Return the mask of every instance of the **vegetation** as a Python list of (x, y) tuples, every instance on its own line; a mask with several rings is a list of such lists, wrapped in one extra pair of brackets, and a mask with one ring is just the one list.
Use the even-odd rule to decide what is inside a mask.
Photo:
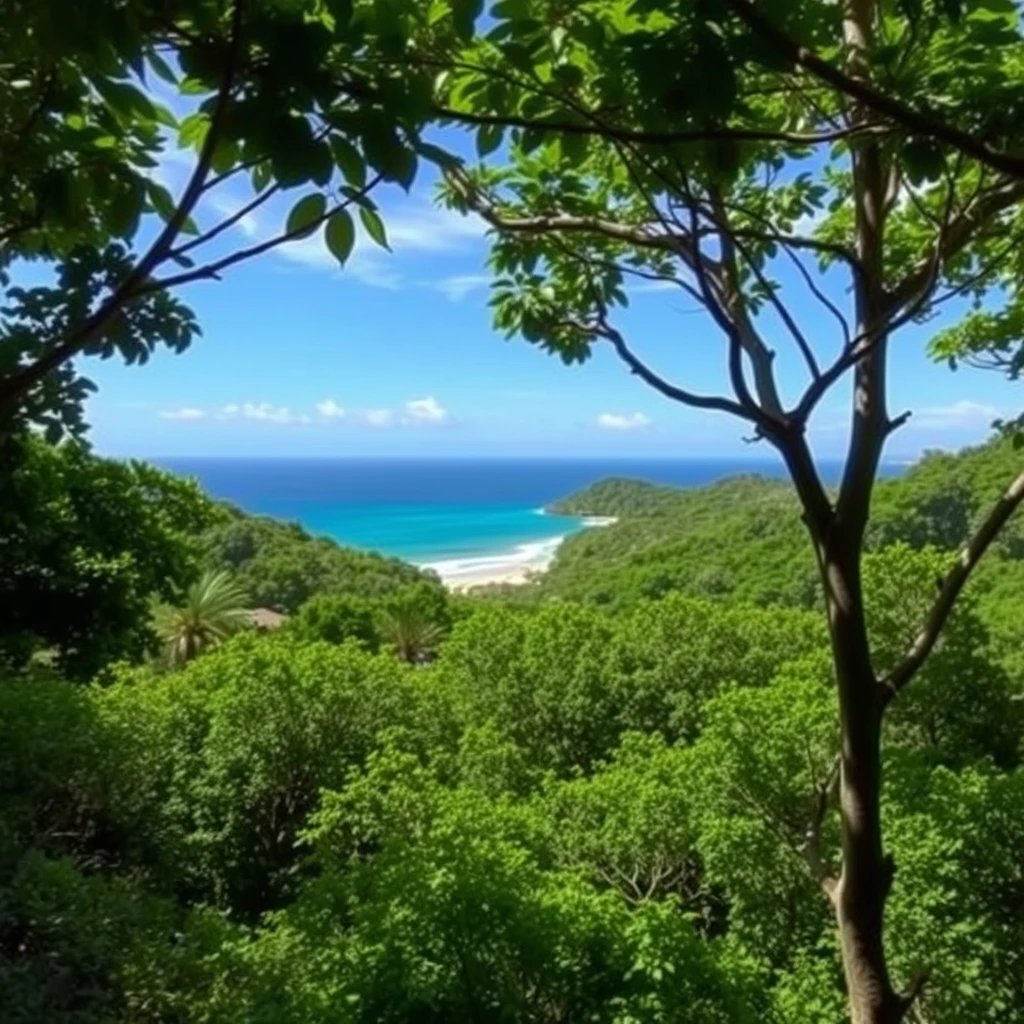
[(74, 679), (88, 679), (111, 660), (140, 657), (157, 642), (150, 623), (151, 599), (169, 600), (194, 577), (198, 564), (190, 536), (209, 527), (217, 517), (214, 505), (194, 485), (141, 463), (126, 463), (97, 459), (76, 443), (54, 448), (38, 440), (16, 436), (0, 442), (4, 472), (0, 478), (0, 606), (3, 610), (0, 661), (18, 669), (44, 657)]
[(700, 596), (733, 596), (756, 604), (777, 603), (810, 607), (818, 598), (814, 557), (807, 547), (794, 494), (785, 482), (755, 477), (737, 477), (703, 488), (686, 491), (640, 483), (613, 482), (608, 486), (601, 484), (554, 506), (558, 509), (577, 509), (586, 514), (618, 516), (619, 522), (599, 529), (585, 530), (569, 537), (559, 550), (552, 568), (534, 587), (538, 595), (580, 599), (620, 607), (676, 590)]
[(367, 598), (379, 597), (395, 589), (430, 579), (439, 587), (436, 577), (399, 560), (341, 547), (329, 539), (311, 536), (298, 524), (278, 522), (268, 518), (249, 516), (231, 509), (226, 517), (199, 536), (198, 555), (204, 567), (214, 571), (229, 571), (247, 595), (254, 607), (264, 607), (285, 613), (294, 613), (313, 596), (328, 593)]
[[(25, 1022), (473, 1021), (742, 1022), (1001, 1022), (1024, 1017), (1020, 578), (1023, 478), (1011, 444), (927, 460), (904, 481), (876, 483), (884, 446), (908, 416), (887, 406), (888, 352), (903, 328), (967, 306), (930, 341), (934, 356), (1019, 374), (1024, 166), (1017, 150), (1024, 108), (1021, 21), (1010, 0), (850, 0), (844, 4), (735, 0), (499, 0), (478, 25), (482, 0), (215, 0), (15, 3), (0, 26), (0, 288), (0, 487), (0, 1017)], [(316, 231), (342, 263), (362, 230), (387, 245), (371, 193), (381, 180), (411, 185), (421, 156), (443, 169), (442, 201), (490, 224), (496, 326), (577, 364), (600, 345), (667, 401), (721, 413), (782, 457), (793, 488), (748, 478), (685, 495), (613, 481), (561, 507), (614, 514), (622, 523), (575, 538), (520, 604), (453, 604), (419, 571), (216, 508), (193, 487), (144, 467), (105, 463), (59, 437), (84, 431), (82, 356), (144, 362), (158, 346), (188, 349), (200, 327), (174, 290)], [(297, 619), (273, 636), (192, 623), (175, 631), (184, 666), (162, 673), (144, 662), (156, 643), (150, 608), (184, 594), (205, 571), (217, 574), (222, 614), (237, 604), (234, 588)], [(674, 379), (653, 364), (620, 317), (635, 284), (680, 290), (708, 319), (680, 351)], [(826, 488), (807, 439), (817, 411), (843, 387), (851, 393), (849, 445), (839, 486)], [(281, 231), (232, 249), (230, 228), (288, 188), (298, 190)], [(472, 167), (421, 138), (434, 121), (473, 127), (480, 162)], [(175, 197), (152, 174), (171, 140), (195, 157)], [(216, 191), (246, 183), (252, 197), (226, 215)], [(181, 118), (157, 101), (169, 87)]]
[[(884, 718), (896, 695), (914, 682), (934, 649), (966, 580), (1024, 495), (1024, 473), (1004, 480), (1005, 493), (974, 526), (963, 556), (941, 571), (933, 602), (910, 633), (902, 656), (881, 667), (867, 621), (862, 564), (879, 465), (886, 442), (908, 417), (890, 412), (886, 385), (889, 347), (906, 324), (930, 318), (941, 304), (965, 295), (998, 311), (982, 315), (981, 337), (993, 317), (1004, 317), (1003, 342), (1016, 337), (1015, 260), (1024, 197), (1019, 174), (1001, 171), (961, 134), (929, 129), (926, 139), (906, 131), (906, 119), (878, 122), (878, 95), (916, 98), (923, 79), (960, 124), (983, 125), (1007, 145), (1021, 96), (1019, 19), (1012, 4), (956, 4), (941, 11), (871, 0), (783, 7), (737, 4), (598, 4), (561, 19), (559, 3), (499, 4), (498, 26), (479, 40), (445, 85), (451, 106), (479, 124), (480, 167), (447, 167), (444, 196), (450, 207), (479, 214), (491, 227), (494, 325), (575, 364), (600, 345), (657, 394), (674, 403), (725, 414), (780, 454), (792, 482), (806, 534), (804, 550), (827, 614), (841, 738), (835, 801), (829, 772), (809, 785), (838, 816), (843, 859), (835, 866), (812, 856), (809, 866), (834, 914), (854, 1024), (900, 1024), (920, 997), (924, 974), (899, 978), (893, 970), (884, 927), (895, 869), (882, 817)], [(680, 290), (702, 313), (717, 344), (692, 353), (668, 377), (626, 330), (621, 313), (638, 281)], [(839, 488), (829, 493), (807, 438), (815, 413), (848, 374), (851, 429)], [(768, 556), (725, 530), (717, 539), (732, 573), (741, 559), (760, 565)], [(759, 600), (795, 596), (788, 558), (776, 563)], [(778, 368), (783, 358), (801, 377), (784, 393)], [(997, 96), (1016, 111), (1003, 122), (988, 116)], [(838, 82), (828, 59), (809, 69), (806, 49), (835, 56)], [(711, 361), (719, 363), (718, 384), (707, 386)], [(731, 586), (728, 577), (701, 581), (708, 588)], [(540, 132), (535, 122), (558, 123), (561, 131)]]
[[(565, 565), (537, 586), (552, 599), (524, 606), (449, 597), (434, 582), (397, 583), (379, 597), (318, 593), (273, 634), (242, 630), (169, 671), (150, 664), (107, 668), (102, 683), (77, 687), (36, 670), (0, 681), (0, 1011), (6, 1020), (167, 1022), (494, 1020), (703, 1021), (839, 1024), (846, 1016), (839, 944), (806, 860), (838, 858), (838, 824), (825, 812), (835, 786), (836, 698), (821, 611), (796, 601), (749, 603), (733, 592), (695, 597), (682, 530), (712, 556), (706, 533), (761, 491), (779, 520), (796, 521), (796, 505), (777, 482), (742, 478), (689, 493), (616, 482), (562, 504), (607, 513), (598, 496), (614, 501), (621, 522), (584, 535), (608, 546), (604, 580), (630, 598), (609, 607), (596, 590), (579, 599), (563, 597)], [(883, 817), (900, 864), (888, 910), (895, 969), (930, 968), (920, 1005), (934, 1024), (1012, 1020), (1024, 1012), (1024, 904), (1015, 891), (1024, 816), (1024, 673), (997, 640), (1020, 595), (999, 585), (1021, 556), (1012, 542), (991, 553), (997, 571), (961, 597), (930, 660), (886, 718)], [(868, 620), (879, 666), (899, 659), (947, 561), (932, 535), (949, 517), (951, 487), (974, 516), (1014, 449), (1005, 441), (953, 456), (934, 455), (880, 489), (882, 534), (864, 565)], [(659, 545), (661, 565), (684, 583), (652, 599), (635, 592), (637, 554)], [(906, 538), (896, 538), (908, 509), (921, 510)]]
[(180, 607), (165, 605), (156, 610), (155, 625), (159, 638), (165, 646), (168, 660), (171, 665), (181, 665), (221, 642), (231, 635), (252, 624), (251, 610), (247, 608), (245, 594), (227, 572), (206, 572), (187, 589)]
[[(13, 286), (5, 277), (5, 321), (0, 341), (0, 410), (6, 427), (37, 423), (55, 439), (64, 430), (83, 431), (82, 400), (94, 386), (71, 363), (76, 356), (119, 356), (129, 363), (144, 363), (159, 345), (181, 353), (200, 335), (199, 324), (174, 293), (186, 284), (217, 279), (228, 269), (294, 239), (322, 233), (325, 245), (342, 264), (353, 250), (357, 218), (370, 239), (388, 244), (371, 192), (384, 180), (408, 187), (416, 174), (421, 127), (429, 111), (432, 69), (372, 57), (404, 53), (413, 35), (427, 32), (435, 42), (468, 33), (477, 3), (453, 0), (446, 25), (439, 25), (432, 5), (270, 0), (190, 0), (170, 6), (157, 0), (117, 4), (92, 0), (69, 7), (60, 0), (15, 0), (0, 31), (0, 84), (12, 100), (0, 120), (2, 196), (0, 211), (1, 268), (20, 260), (42, 260), (52, 273), (31, 287)], [(232, 227), (287, 189), (298, 192), (285, 221), (263, 238), (224, 245)], [(171, 142), (189, 158), (184, 186), (174, 195), (152, 175)], [(169, 90), (175, 96), (174, 111), (159, 100)]]

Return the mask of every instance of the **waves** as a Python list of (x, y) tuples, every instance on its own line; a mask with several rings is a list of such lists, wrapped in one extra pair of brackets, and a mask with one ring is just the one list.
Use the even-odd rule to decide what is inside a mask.
[(551, 563), (566, 534), (536, 542), (519, 544), (510, 551), (489, 555), (420, 563), (422, 568), (434, 571), (447, 583), (454, 586), (477, 585), (488, 582), (520, 582), (526, 579), (528, 573), (544, 571)]
[[(569, 534), (564, 534), (540, 541), (518, 544), (510, 551), (471, 557), (448, 559), (418, 563), (420, 567), (436, 572), (447, 585), (459, 589), (491, 583), (521, 583), (526, 581), (530, 574), (545, 571), (552, 564), (558, 548)], [(590, 516), (583, 519), (580, 524), (585, 528), (608, 526), (617, 521), (615, 517)]]

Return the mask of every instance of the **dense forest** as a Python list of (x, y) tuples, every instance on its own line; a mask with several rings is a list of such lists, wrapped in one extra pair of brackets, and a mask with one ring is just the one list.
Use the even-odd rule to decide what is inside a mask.
[[(83, 0), (7, 0), (0, 24), (0, 992), (0, 1020), (62, 1024), (388, 1022), (956, 1024), (1024, 1020), (1022, 533), (1021, 415), (1005, 412), (990, 443), (959, 454), (930, 454), (898, 480), (885, 479), (884, 459), (916, 410), (893, 407), (891, 379), (929, 361), (1018, 381), (1024, 365), (1024, 30), (1013, 0)], [(569, 539), (548, 574), (528, 584), (454, 597), (430, 574), (213, 503), (195, 485), (143, 464), (102, 460), (87, 446), (96, 359), (137, 367), (209, 343), (188, 295), (299, 239), (346, 267), (361, 244), (391, 250), (386, 215), (414, 189), (453, 216), (483, 222), (493, 327), (575, 367), (598, 352), (668, 410), (686, 409), (782, 460), (785, 481), (740, 478), (688, 493), (611, 480), (554, 508), (619, 520)], [(318, 357), (296, 360), (283, 337), (263, 373), (319, 373)], [(829, 418), (843, 469), (833, 482), (816, 453)], [(323, 313), (280, 290), (291, 323)], [(660, 312), (649, 320), (623, 312), (641, 292)], [(249, 360), (243, 303), (233, 355)], [(466, 385), (482, 372), (466, 339)], [(927, 410), (930, 389), (903, 389)]]
[[(4, 627), (7, 668), (0, 694), (0, 989), (4, 1020), (61, 1022), (531, 1020), (842, 1021), (841, 966), (828, 914), (804, 862), (808, 806), (836, 754), (835, 713), (824, 630), (792, 496), (777, 480), (741, 477), (687, 492), (617, 479), (564, 499), (552, 509), (620, 517), (567, 540), (553, 569), (508, 605), (492, 595), (454, 599), (420, 571), (212, 503), (192, 484), (150, 468), (31, 441), (17, 479), (23, 519), (45, 527), (46, 544), (6, 549), (7, 607), (32, 608), (28, 583), (57, 578), (67, 634), (58, 637), (54, 613), (28, 656), (28, 619)], [(885, 815), (899, 867), (889, 912), (893, 955), (902, 967), (929, 964), (928, 1021), (1008, 1021), (1024, 1013), (1024, 897), (1018, 867), (1024, 836), (1024, 676), (1019, 653), (1020, 544), (1014, 527), (956, 610), (938, 651), (887, 722)], [(933, 454), (880, 488), (876, 539), (865, 561), (869, 616), (879, 664), (899, 655), (944, 566), (1017, 449), (1001, 440), (957, 455)], [(293, 614), (275, 631), (242, 628), (176, 668), (167, 664), (149, 612), (153, 602), (176, 599), (195, 576), (229, 567), (257, 601)], [(98, 603), (108, 624), (101, 651), (81, 647), (82, 623)], [(72, 685), (59, 672), (102, 661), (95, 683)], [(154, 567), (182, 566), (170, 591), (152, 585)], [(836, 835), (824, 826), (820, 856), (835, 857)], [(110, 544), (132, 517), (134, 544)], [(736, 551), (719, 557), (723, 529)], [(782, 566), (786, 589), (769, 585)]]

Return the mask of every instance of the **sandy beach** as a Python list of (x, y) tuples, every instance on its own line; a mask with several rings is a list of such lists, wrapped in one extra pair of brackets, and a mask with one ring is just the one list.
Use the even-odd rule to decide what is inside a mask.
[[(436, 572), (447, 587), (456, 592), (463, 592), (476, 587), (495, 584), (524, 584), (537, 574), (542, 573), (550, 566), (560, 545), (568, 535), (562, 535), (544, 541), (524, 544), (507, 553), (463, 559), (454, 559), (423, 563), (421, 567)], [(584, 519), (584, 527), (598, 527), (611, 525), (617, 520), (613, 517), (594, 517)]]

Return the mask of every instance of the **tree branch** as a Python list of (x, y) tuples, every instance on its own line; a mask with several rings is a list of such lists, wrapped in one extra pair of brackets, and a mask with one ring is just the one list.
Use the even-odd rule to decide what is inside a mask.
[(840, 757), (833, 761), (826, 779), (815, 786), (815, 803), (805, 836), (803, 850), (812, 874), (830, 901), (834, 900), (838, 881), (826, 864), (821, 849), (821, 830), (829, 804), (839, 780)]
[(720, 194), (711, 193), (712, 218), (717, 230), (724, 268), (723, 293), (726, 311), (735, 327), (738, 341), (753, 367), (755, 386), (761, 407), (771, 416), (781, 420), (783, 413), (773, 369), (774, 352), (767, 346), (752, 322), (743, 292), (737, 255), (740, 248), (730, 229), (727, 215), (721, 201)]
[(1013, 181), (1005, 181), (982, 194), (955, 218), (951, 220), (946, 231), (940, 234), (934, 251), (888, 293), (888, 310), (892, 314), (924, 293), (936, 273), (974, 238), (978, 229), (992, 219), (1024, 198), (1024, 178)]
[(697, 394), (672, 384), (653, 371), (633, 353), (620, 332), (608, 323), (603, 310), (596, 323), (588, 324), (575, 320), (565, 321), (582, 332), (607, 340), (621, 361), (637, 376), (649, 386), (671, 400), (695, 408), (724, 412), (748, 420), (754, 419), (742, 406), (730, 399), (720, 396)]
[(8, 407), (51, 372), (78, 353), (97, 335), (105, 329), (125, 304), (134, 298), (157, 266), (166, 259), (170, 248), (201, 196), (228, 110), (241, 52), (244, 0), (235, 0), (232, 16), (230, 46), (209, 127), (194, 170), (175, 210), (150, 248), (111, 296), (73, 332), (34, 362), (14, 373), (0, 383), (0, 408)]
[(954, 564), (944, 579), (938, 596), (916, 638), (900, 663), (882, 678), (881, 683), (887, 693), (887, 699), (892, 699), (914, 676), (932, 651), (960, 593), (978, 563), (1002, 528), (1024, 500), (1024, 472), (1022, 472), (1000, 497), (973, 536), (957, 556)]
[[(136, 294), (141, 295), (202, 280), (216, 279), (223, 270), (301, 237), (309, 235), (338, 212), (357, 201), (357, 197), (350, 197), (326, 211), (319, 218), (292, 231), (283, 233), (205, 265), (167, 278), (152, 280), (138, 290)], [(369, 193), (382, 179), (379, 174), (357, 194), (360, 198)]]
[(720, 140), (780, 142), (800, 146), (830, 144), (859, 135), (870, 134), (888, 134), (892, 131), (884, 126), (846, 126), (819, 133), (806, 133), (724, 126), (714, 126), (667, 132), (636, 130), (612, 125), (602, 119), (603, 111), (587, 111), (590, 122), (549, 119), (537, 120), (511, 114), (485, 114), (468, 112), (441, 105), (435, 107), (435, 113), (444, 118), (468, 125), (503, 127), (512, 127), (574, 135), (596, 136), (626, 143), (668, 145), (682, 142)]
[(238, 223), (265, 203), (280, 190), (280, 186), (276, 184), (257, 195), (254, 199), (211, 229), (168, 253), (169, 257), (174, 258), (184, 256), (189, 252), (211, 241)]
[(690, 245), (689, 241), (683, 237), (661, 234), (598, 217), (555, 214), (530, 217), (509, 217), (500, 212), (497, 204), (483, 195), (467, 176), (460, 172), (448, 170), (446, 177), (469, 207), (489, 224), (499, 230), (527, 234), (538, 234), (564, 232), (595, 233), (642, 248), (678, 253), (681, 244)]
[(1024, 158), (1009, 155), (939, 119), (915, 109), (892, 97), (878, 91), (865, 80), (853, 77), (823, 59), (778, 28), (749, 0), (725, 0), (726, 4), (747, 27), (767, 42), (781, 55), (869, 109), (910, 131), (945, 143), (986, 165), (1020, 180), (1024, 180)]

